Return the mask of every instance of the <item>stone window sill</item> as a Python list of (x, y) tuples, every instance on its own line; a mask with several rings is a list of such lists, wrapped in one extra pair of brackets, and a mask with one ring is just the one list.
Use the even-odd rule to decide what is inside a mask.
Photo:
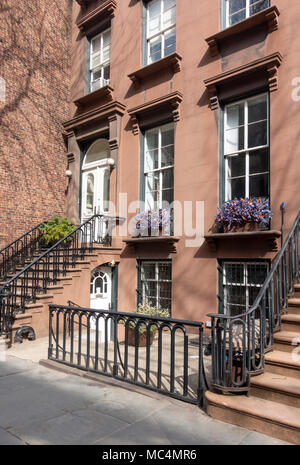
[(92, 103), (97, 103), (101, 101), (103, 99), (108, 99), (106, 98), (112, 99), (114, 89), (109, 85), (107, 85), (100, 88), (95, 91), (89, 93), (78, 99), (74, 101), (74, 103), (78, 109), (82, 109), (82, 108), (87, 106)]
[(84, 12), (89, 2), (86, 0), (76, 0), (81, 6), (83, 10), (83, 14), (81, 14), (80, 18), (76, 23), (78, 27), (82, 32), (87, 33), (92, 32), (91, 28), (100, 28), (110, 21), (114, 14), (117, 4), (115, 0), (108, 0), (104, 3), (102, 3), (97, 7), (85, 14)]
[(261, 240), (265, 241), (272, 251), (277, 251), (278, 249), (277, 239), (281, 237), (281, 232), (278, 230), (269, 230), (265, 231), (258, 231), (223, 233), (214, 233), (205, 235), (204, 237), (208, 243), (209, 247), (215, 252), (219, 241), (240, 240), (238, 241), (252, 240)]
[(134, 84), (138, 85), (145, 80), (150, 76), (159, 72), (165, 69), (171, 69), (175, 73), (181, 71), (181, 63), (182, 57), (177, 53), (175, 52), (155, 62), (145, 66), (128, 75), (128, 76)]

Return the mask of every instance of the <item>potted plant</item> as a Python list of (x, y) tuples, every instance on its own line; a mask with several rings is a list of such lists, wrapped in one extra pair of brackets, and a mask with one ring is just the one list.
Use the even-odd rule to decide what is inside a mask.
[(67, 235), (74, 230), (75, 226), (66, 218), (60, 218), (59, 216), (55, 216), (47, 222), (40, 224), (40, 228), (42, 232), (41, 238), (42, 242), (47, 248), (52, 246)]
[(158, 210), (147, 210), (140, 213), (135, 217), (135, 225), (134, 230), (132, 234), (134, 237), (145, 236), (170, 235), (170, 228), (172, 224), (173, 220), (171, 212), (166, 209), (160, 209)]
[[(167, 309), (163, 309), (152, 306), (150, 302), (146, 298), (143, 304), (139, 304), (137, 309), (133, 313), (151, 317), (152, 316), (166, 318), (170, 317), (170, 311)], [(133, 321), (129, 321), (128, 326), (128, 345), (132, 346), (136, 346), (136, 325)], [(139, 343), (139, 347), (145, 347), (147, 344), (147, 330), (145, 324), (138, 325)], [(157, 326), (154, 324), (150, 326), (150, 346), (153, 342), (154, 338), (157, 331)], [(144, 321), (151, 323), (151, 318)]]
[(225, 202), (218, 210), (215, 221), (219, 226), (223, 226), (225, 232), (232, 232), (251, 231), (258, 230), (261, 225), (268, 225), (269, 221), (273, 215), (269, 208), (269, 201), (254, 197), (248, 198), (238, 198)]

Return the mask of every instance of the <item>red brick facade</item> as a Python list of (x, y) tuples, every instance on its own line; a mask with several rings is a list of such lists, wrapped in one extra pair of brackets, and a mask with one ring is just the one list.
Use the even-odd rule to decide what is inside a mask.
[(62, 214), (64, 210), (66, 182), (65, 172), (66, 168), (66, 147), (63, 139), (61, 123), (68, 118), (68, 103), (70, 71), (70, 42), (71, 2), (67, 0), (37, 0), (33, 2), (22, 0), (15, 2), (3, 0), (0, 7), (0, 77), (6, 82), (6, 97), (0, 101), (0, 247), (12, 240), (39, 222), (48, 218), (55, 214)]

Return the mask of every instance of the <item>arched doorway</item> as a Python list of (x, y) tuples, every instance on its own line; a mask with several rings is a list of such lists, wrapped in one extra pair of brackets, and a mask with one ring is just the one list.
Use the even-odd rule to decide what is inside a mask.
[[(90, 308), (94, 309), (111, 311), (112, 285), (111, 267), (106, 265), (95, 268), (91, 274), (90, 285)], [(103, 342), (105, 339), (105, 321), (103, 317), (101, 317), (98, 324), (99, 336), (99, 342)], [(107, 331), (107, 341), (111, 340), (111, 322), (112, 321), (108, 320)], [(96, 322), (93, 318), (91, 321), (91, 329), (96, 329)]]
[(109, 209), (110, 191), (110, 176), (111, 168), (114, 164), (114, 160), (110, 158), (110, 149), (108, 139), (98, 139), (90, 146), (84, 158), (82, 168), (82, 179), (81, 220), (83, 222), (89, 218), (95, 213), (102, 214), (108, 213)]

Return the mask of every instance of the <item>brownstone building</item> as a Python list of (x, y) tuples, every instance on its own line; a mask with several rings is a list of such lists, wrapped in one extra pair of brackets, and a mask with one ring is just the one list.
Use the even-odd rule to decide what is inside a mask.
[[(70, 119), (64, 124), (68, 139), (69, 165), (72, 174), (67, 197), (67, 214), (79, 223), (97, 208), (103, 211), (103, 198), (109, 198), (116, 206), (116, 215), (122, 216), (119, 194), (126, 193), (128, 202), (145, 201), (145, 209), (161, 208), (163, 201), (191, 202), (194, 228), (196, 223), (196, 201), (204, 201), (204, 233), (209, 236), (193, 246), (187, 246), (187, 239), (194, 237), (191, 232), (184, 232), (177, 242), (154, 238), (147, 241), (122, 238), (118, 270), (119, 278), (118, 295), (119, 311), (133, 311), (137, 302), (137, 295), (159, 296), (160, 263), (167, 274), (161, 299), (172, 299), (172, 316), (204, 321), (208, 312), (218, 310), (217, 294), (223, 301), (224, 291), (220, 268), (234, 271), (258, 268), (265, 274), (273, 257), (281, 225), (280, 203), (286, 203), (286, 231), (291, 226), (299, 207), (297, 192), (297, 133), (295, 129), (298, 104), (292, 97), (294, 79), (297, 75), (297, 40), (289, 40), (299, 14), (297, 2), (291, 1), (287, 9), (285, 2), (219, 1), (192, 0), (188, 2), (169, 0), (118, 2), (82, 1), (73, 4), (72, 82)], [(268, 197), (274, 215), (268, 230), (259, 235), (211, 236), (217, 206), (234, 197), (254, 196)], [(103, 161), (88, 163), (89, 151), (92, 161), (97, 149)], [(110, 177), (110, 191), (102, 194), (102, 189), (109, 188), (104, 176)], [(147, 273), (152, 276), (149, 283), (143, 281)], [(248, 307), (249, 301), (240, 304)]]
[[(30, 7), (24, 2), (25, 15), (4, 13), (13, 24), (3, 26), (9, 45), (4, 55), (9, 57), (1, 72), (6, 82), (7, 100), (1, 108), (3, 135), (0, 179), (3, 244), (9, 240), (9, 228), (19, 232), (54, 213), (64, 213), (77, 225), (85, 225), (72, 236), (72, 254), (62, 250), (62, 243), (25, 268), (25, 287), (20, 275), (11, 278), (2, 289), (10, 292), (0, 302), (9, 311), (22, 308), (24, 312), (13, 326), (14, 333), (25, 324), (31, 324), (39, 337), (48, 334), (48, 303), (66, 305), (69, 300), (82, 307), (131, 313), (148, 301), (157, 309), (167, 309), (174, 319), (207, 323), (205, 331), (218, 320), (227, 322), (222, 326), (216, 323), (220, 341), (213, 340), (213, 379), (216, 388), (224, 392), (250, 389), (250, 373), (263, 373), (265, 353), (276, 347), (266, 364), (282, 377), (280, 386), (267, 378), (256, 385), (255, 395), (266, 400), (271, 390), (274, 400), (291, 408), (274, 418), (276, 407), (266, 404), (267, 419), (261, 420), (260, 413), (266, 408), (261, 401), (251, 404), (260, 431), (274, 419), (273, 435), (293, 433), (292, 442), (299, 442), (299, 418), (294, 421), (293, 407), (299, 410), (299, 360), (292, 359), (291, 350), (294, 340), (299, 350), (299, 285), (293, 283), (299, 276), (299, 182), (298, 137), (300, 94), (298, 25), (300, 17), (299, 1), (295, 0), (75, 0), (71, 2), (41, 2), (43, 8)], [(218, 206), (234, 199), (256, 197), (268, 202), (273, 215), (270, 221), (253, 231), (229, 232), (214, 224)], [(209, 413), (229, 422), (223, 401), (210, 392), (207, 397)], [(33, 41), (18, 39), (14, 25), (25, 20)], [(241, 344), (232, 332), (231, 318), (244, 314), (237, 324), (245, 328)], [(43, 297), (34, 291), (24, 294), (29, 275), (42, 284)], [(96, 338), (117, 340), (117, 333), (96, 325)], [(242, 358), (241, 380), (234, 378), (233, 352)], [(149, 233), (147, 225), (150, 214), (163, 224)], [(248, 316), (260, 291), (264, 291), (264, 301)], [(91, 243), (76, 263), (78, 250), (88, 243), (87, 236)], [(286, 236), (289, 242), (282, 254), (278, 253)], [(244, 399), (237, 409), (250, 412)], [(116, 345), (113, 377), (118, 372)], [(245, 425), (235, 412), (231, 421)], [(11, 85), (12, 70), (16, 70), (16, 85)], [(36, 277), (40, 271), (39, 262), (47, 279)], [(56, 322), (56, 338), (61, 330), (58, 316)], [(274, 262), (277, 268), (272, 275), (268, 274)], [(66, 313), (62, 325), (66, 334)], [(56, 339), (56, 359), (60, 349)], [(144, 223), (146, 234), (139, 234)]]

